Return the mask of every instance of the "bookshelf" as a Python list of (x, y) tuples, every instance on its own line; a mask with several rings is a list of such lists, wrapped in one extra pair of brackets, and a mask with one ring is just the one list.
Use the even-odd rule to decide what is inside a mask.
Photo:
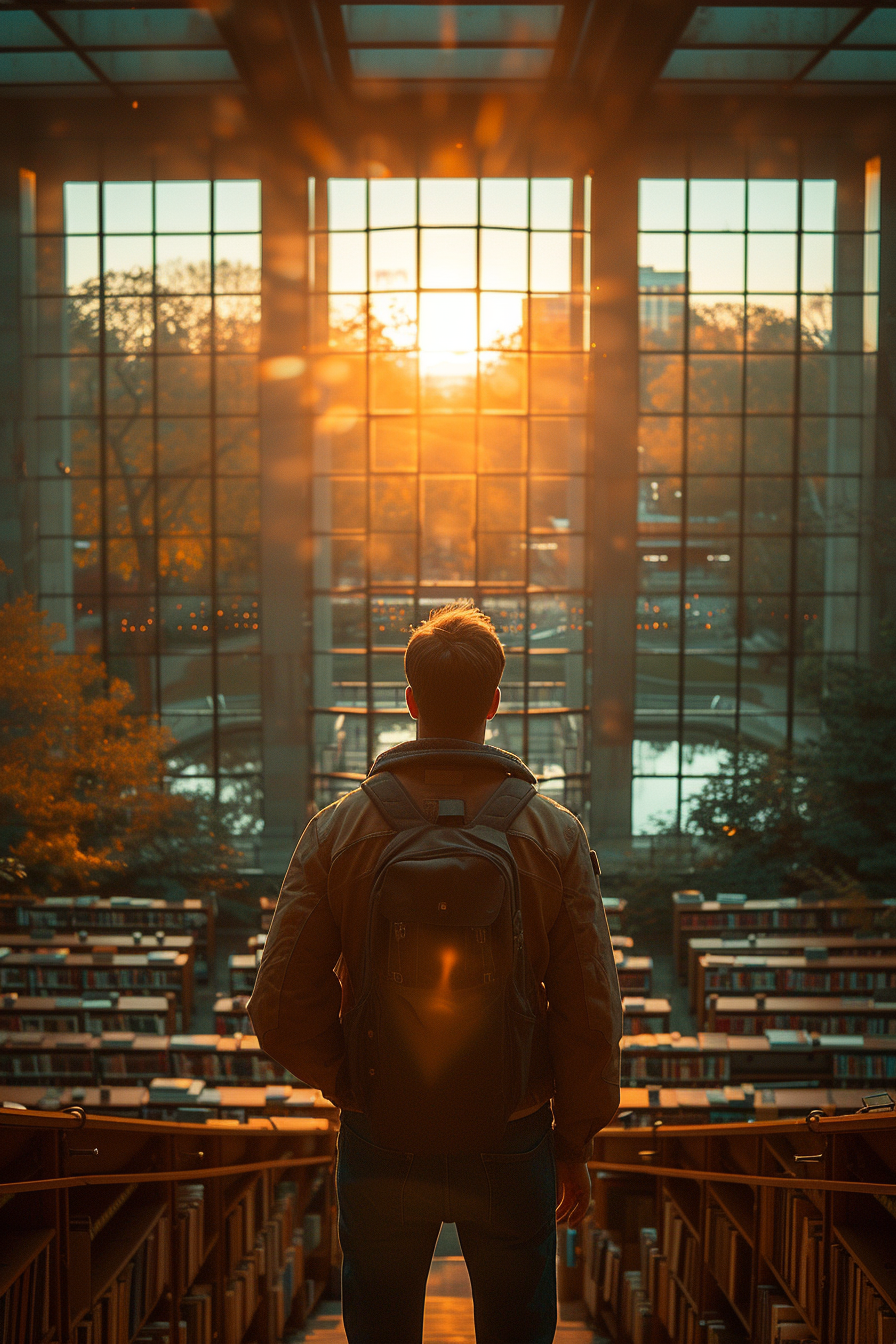
[(764, 993), (790, 997), (843, 995), (873, 996), (881, 990), (896, 990), (896, 955), (862, 956), (827, 956), (827, 949), (819, 949), (808, 955), (773, 956), (749, 954), (705, 954), (696, 961), (696, 1007), (698, 1026), (702, 1029), (706, 1018), (707, 996), (711, 993), (731, 995)]
[(336, 1129), (325, 1116), (290, 1117), (238, 1126), (216, 1120), (195, 1124), (0, 1109), (0, 1338), (22, 1344), (168, 1344), (240, 1344), (244, 1339), (272, 1344), (300, 1327), (331, 1282), (334, 1239), (333, 1159)]
[(261, 949), (257, 951), (243, 954), (231, 954), (228, 958), (229, 991), (231, 996), (244, 995), (248, 997), (253, 991), (258, 968), (261, 958)]
[(593, 1164), (595, 1207), (580, 1240), (585, 1302), (599, 1332), (622, 1344), (777, 1344), (781, 1341), (806, 1341), (812, 1344), (876, 1344), (896, 1338), (896, 1113), (893, 1109), (859, 1115), (699, 1127), (665, 1126), (649, 1135), (611, 1127), (597, 1137)]
[(668, 1086), (679, 1084), (711, 1086), (721, 1084), (778, 1086), (786, 1081), (826, 1087), (858, 1085), (868, 1082), (896, 1083), (896, 1042), (884, 1035), (853, 1036), (812, 1034), (804, 1031), (771, 1031), (753, 1036), (703, 1032), (688, 1037), (677, 1033), (622, 1037), (621, 1048), (621, 1070), (623, 1085), (658, 1084)]
[(623, 992), (622, 1000), (624, 1020), (624, 1029), (627, 1034), (636, 1035), (644, 1033), (666, 1032), (670, 1031), (671, 1005), (667, 998), (648, 998), (638, 995), (631, 995)]
[(891, 1036), (896, 1049), (896, 992), (884, 990), (878, 992), (874, 998), (829, 996), (801, 997), (761, 995), (734, 996), (708, 995), (706, 1026), (709, 1031), (754, 1035), (771, 1029), (798, 1030), (828, 1034)]
[(651, 997), (653, 985), (653, 959), (648, 956), (636, 956), (614, 949), (614, 954), (620, 990), (623, 994), (630, 994)]
[(84, 996), (37, 996), (21, 995), (14, 991), (0, 994), (0, 1031), (61, 1033), (72, 1032), (99, 1033), (121, 1031), (148, 1034), (170, 1034), (176, 1030), (177, 1008), (173, 992), (152, 996), (119, 994), (115, 992)]
[(215, 1001), (214, 1008), (215, 1031), (220, 1035), (234, 1035), (240, 1033), (251, 1033), (252, 1028), (246, 1008), (248, 994), (243, 996), (221, 997)]
[(720, 936), (725, 932), (744, 935), (757, 934), (803, 933), (808, 935), (864, 933), (885, 928), (896, 929), (896, 898), (862, 901), (799, 899), (793, 896), (753, 901), (739, 894), (722, 894), (715, 900), (706, 900), (701, 893), (675, 892), (672, 896), (673, 940), (677, 974), (682, 980), (687, 973), (687, 943), (690, 938)]
[(206, 979), (215, 954), (216, 897), (211, 895), (177, 901), (131, 896), (108, 897), (80, 896), (54, 896), (41, 899), (32, 897), (10, 896), (0, 899), (0, 944), (6, 932), (31, 935), (40, 938), (67, 932), (123, 936), (138, 932), (148, 939), (159, 933), (176, 936), (190, 936), (196, 947), (196, 974), (201, 979)]
[(865, 957), (883, 955), (896, 956), (896, 937), (871, 931), (845, 935), (835, 934), (772, 936), (752, 934), (746, 937), (730, 936), (707, 938), (689, 938), (687, 945), (687, 980), (690, 991), (690, 1011), (696, 1014), (698, 1003), (697, 965), (700, 957), (707, 955), (751, 956), (762, 957), (790, 956), (829, 957)]
[(81, 1106), (99, 1114), (168, 1120), (214, 1117), (242, 1124), (251, 1116), (268, 1117), (330, 1113), (333, 1108), (316, 1090), (288, 1084), (211, 1085), (198, 1078), (163, 1076), (151, 1079), (148, 1085), (137, 1083), (126, 1085), (67, 1084), (58, 1080), (0, 1082), (0, 1106), (10, 1104), (52, 1113), (73, 1105)]
[(28, 951), (16, 951), (0, 946), (0, 995), (10, 992), (30, 996), (116, 992), (174, 993), (182, 1026), (188, 1027), (191, 1019), (193, 1000), (193, 957), (185, 953), (164, 949), (127, 953), (95, 950), (91, 952), (72, 951), (66, 947)]

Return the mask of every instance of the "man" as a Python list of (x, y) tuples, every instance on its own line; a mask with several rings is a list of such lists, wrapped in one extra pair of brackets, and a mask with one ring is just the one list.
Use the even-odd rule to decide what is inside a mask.
[(527, 801), (507, 827), (506, 838), (518, 876), (521, 941), (541, 1001), (525, 1085), (496, 1145), (490, 1151), (432, 1152), (422, 1143), (409, 1152), (372, 1127), (362, 1099), (367, 1081), (351, 1074), (344, 1030), (367, 973), (368, 918), (377, 865), (396, 833), (365, 790), (352, 792), (312, 819), (299, 844), (284, 881), (248, 1011), (264, 1051), (342, 1108), (337, 1171), (340, 1240), (343, 1252), (343, 1316), (349, 1344), (421, 1344), (426, 1279), (442, 1221), (455, 1222), (471, 1279), (478, 1344), (550, 1344), (556, 1329), (556, 1222), (582, 1223), (592, 1193), (586, 1164), (594, 1134), (610, 1121), (618, 1107), (621, 1000), (594, 857), (580, 823), (571, 813), (545, 796), (529, 797), (534, 778), (518, 757), (484, 744), (487, 723), (498, 710), (505, 653), (488, 617), (464, 601), (435, 611), (410, 637), (405, 656), (408, 710), (417, 723), (417, 738), (380, 754), (364, 786), (382, 785), (386, 771), (402, 786), (410, 808), (435, 827), (443, 811), (462, 810), (465, 828), (508, 780)]

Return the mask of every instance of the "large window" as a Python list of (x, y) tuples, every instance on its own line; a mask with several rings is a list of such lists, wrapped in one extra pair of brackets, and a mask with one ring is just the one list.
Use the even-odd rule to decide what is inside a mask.
[(640, 185), (641, 391), (639, 545), (633, 811), (635, 833), (686, 821), (689, 800), (715, 771), (736, 769), (739, 746), (791, 748), (818, 732), (819, 704), (832, 663), (853, 659), (868, 646), (863, 610), (863, 463), (870, 461), (877, 320), (878, 167), (868, 166), (865, 185), (824, 180), (643, 180)]
[(58, 217), (51, 200), (37, 214), (56, 223), (25, 238), (26, 337), (35, 354), (40, 602), (64, 629), (64, 649), (96, 653), (134, 689), (134, 713), (160, 716), (177, 741), (169, 763), (171, 788), (208, 793), (234, 805), (234, 825), (249, 834), (260, 826), (259, 479), (256, 374), (260, 295), (260, 184), (256, 181), (65, 182)]
[(330, 179), (311, 199), (314, 369), (314, 759), (316, 803), (321, 806), (357, 784), (378, 752), (414, 733), (404, 705), (403, 650), (412, 625), (452, 598), (470, 596), (491, 616), (508, 652), (502, 707), (486, 739), (525, 757), (550, 793), (580, 812), (586, 775), (585, 600), (585, 503), (590, 181), (563, 179)]

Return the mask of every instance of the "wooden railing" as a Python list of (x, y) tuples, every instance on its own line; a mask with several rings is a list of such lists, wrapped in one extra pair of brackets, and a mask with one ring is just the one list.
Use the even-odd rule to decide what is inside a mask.
[(896, 1325), (896, 1114), (884, 1093), (864, 1113), (831, 1118), (812, 1111), (804, 1120), (605, 1131), (596, 1139), (593, 1163), (595, 1208), (577, 1247), (584, 1297), (600, 1332), (626, 1344), (775, 1344), (779, 1323), (790, 1329), (779, 1337), (822, 1344), (853, 1344), (887, 1338)]
[(327, 1117), (267, 1117), (243, 1123), (211, 1120), (201, 1124), (98, 1117), (75, 1109), (51, 1113), (0, 1108), (0, 1338), (30, 1344), (112, 1344), (150, 1341), (154, 1344), (238, 1344), (245, 1336), (272, 1344), (289, 1328), (297, 1328), (330, 1285), (335, 1233), (333, 1179), (335, 1128)]

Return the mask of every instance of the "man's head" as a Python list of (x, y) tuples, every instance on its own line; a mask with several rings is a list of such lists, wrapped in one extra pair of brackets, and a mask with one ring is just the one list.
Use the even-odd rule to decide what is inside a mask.
[(413, 631), (405, 653), (405, 671), (408, 682), (407, 700), (410, 714), (419, 721), (420, 736), (439, 736), (483, 740), (485, 723), (497, 710), (500, 699), (498, 687), (505, 665), (504, 649), (488, 617), (466, 599), (433, 611), (428, 619)]

